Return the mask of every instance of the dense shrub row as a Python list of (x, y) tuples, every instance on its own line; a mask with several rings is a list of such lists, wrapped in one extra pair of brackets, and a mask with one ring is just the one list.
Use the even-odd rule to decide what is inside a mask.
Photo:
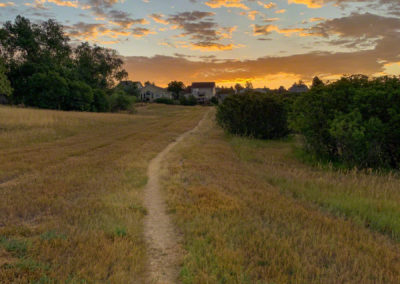
[(291, 124), (294, 130), (304, 135), (306, 150), (318, 157), (340, 162), (350, 166), (356, 166), (361, 168), (372, 167), (383, 167), (400, 168), (400, 78), (386, 77), (371, 79), (365, 76), (356, 75), (357, 76), (344, 77), (333, 83), (316, 87), (298, 98), (293, 105)]
[(229, 96), (225, 99), (223, 103), (218, 106), (216, 117), (219, 124), (228, 131), (234, 134), (255, 137), (253, 138), (270, 139), (283, 137), (288, 135), (287, 112), (282, 98), (269, 94), (258, 94), (248, 93)]
[(400, 79), (395, 77), (383, 77), (371, 79), (362, 75), (353, 75), (325, 85), (320, 80), (314, 80), (313, 86), (310, 91), (300, 94), (273, 94), (267, 95), (250, 93), (230, 96), (218, 107), (217, 120), (221, 126), (231, 133), (266, 139), (283, 137), (289, 133), (288, 125), (289, 121), (291, 131), (301, 134), (305, 142), (305, 150), (317, 158), (337, 162), (349, 167), (368, 168), (400, 168)]

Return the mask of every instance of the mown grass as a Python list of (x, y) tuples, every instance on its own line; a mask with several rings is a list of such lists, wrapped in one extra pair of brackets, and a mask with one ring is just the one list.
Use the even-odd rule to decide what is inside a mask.
[(148, 162), (169, 143), (182, 133), (194, 127), (201, 118), (206, 109), (200, 107), (188, 108), (177, 106), (150, 105), (138, 108), (138, 113), (134, 115), (64, 112), (0, 107), (0, 283), (129, 283), (142, 281), (145, 273), (146, 249), (142, 231), (142, 220), (147, 211), (142, 204), (142, 189), (147, 180), (146, 173)]
[(211, 116), (199, 133), (190, 137), (187, 142), (175, 148), (166, 162), (163, 182), (170, 210), (183, 237), (186, 254), (181, 272), (182, 283), (398, 283), (400, 279), (400, 246), (395, 233), (397, 213), (399, 209), (399, 179), (392, 175), (365, 174), (358, 172), (331, 171), (312, 167), (299, 162), (292, 154), (293, 141), (280, 141), (268, 142), (237, 137), (227, 136), (215, 124)]

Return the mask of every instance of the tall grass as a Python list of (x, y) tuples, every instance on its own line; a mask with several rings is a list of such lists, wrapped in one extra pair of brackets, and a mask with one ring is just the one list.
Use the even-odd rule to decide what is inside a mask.
[(171, 106), (153, 105), (139, 108), (136, 115), (65, 112), (0, 107), (0, 283), (127, 283), (143, 281), (145, 273), (146, 249), (142, 233), (142, 219), (146, 212), (142, 204), (142, 189), (146, 181), (146, 170), (149, 160), (180, 134), (195, 126), (204, 113), (204, 108), (186, 108)]
[[(367, 223), (366, 213), (372, 208), (376, 209), (376, 214), (381, 214), (381, 219), (395, 220), (399, 202), (398, 179), (392, 176), (367, 175), (353, 172), (346, 173), (322, 170), (302, 164), (292, 157), (291, 150), (294, 141), (270, 142), (227, 136), (218, 128), (210, 117), (201, 132), (192, 136), (188, 142), (178, 147), (169, 157), (164, 175), (164, 185), (169, 207), (177, 226), (183, 235), (186, 254), (181, 272), (181, 280), (185, 283), (398, 283), (400, 279), (400, 245), (392, 235), (373, 227), (372, 222)], [(396, 224), (388, 222), (387, 228), (394, 228)]]

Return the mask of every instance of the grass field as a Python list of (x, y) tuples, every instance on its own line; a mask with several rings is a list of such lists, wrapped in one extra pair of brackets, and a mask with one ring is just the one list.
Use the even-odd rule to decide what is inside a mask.
[(298, 143), (293, 140), (269, 142), (229, 136), (217, 127), (211, 113), (209, 119), (197, 134), (173, 150), (165, 164), (163, 184), (170, 212), (183, 237), (186, 254), (180, 276), (183, 283), (400, 283), (400, 179), (394, 174), (369, 174), (352, 171), (336, 171), (313, 167), (304, 164), (294, 157), (293, 148)]
[[(226, 135), (215, 123), (212, 110), (197, 132), (190, 135), (174, 148), (163, 163), (162, 183), (170, 214), (183, 241), (184, 256), (179, 279), (184, 283), (400, 283), (400, 179), (397, 174), (381, 174), (329, 169), (307, 165), (296, 158), (294, 149), (299, 143), (294, 139), (279, 141), (262, 141)], [(146, 283), (146, 267), (148, 252), (143, 233), (143, 219), (148, 210), (143, 206), (143, 188), (147, 181), (146, 170), (150, 160), (181, 134), (194, 127), (210, 108), (155, 105), (139, 106), (137, 114), (105, 114), (51, 111), (0, 107), (0, 283)]]
[(205, 112), (207, 108), (152, 105), (138, 108), (138, 113), (133, 115), (65, 112), (0, 107), (0, 283), (124, 283), (139, 282), (145, 273), (146, 249), (142, 233), (142, 219), (147, 210), (142, 206), (142, 189), (146, 182), (146, 170), (149, 160), (180, 134), (194, 127)]

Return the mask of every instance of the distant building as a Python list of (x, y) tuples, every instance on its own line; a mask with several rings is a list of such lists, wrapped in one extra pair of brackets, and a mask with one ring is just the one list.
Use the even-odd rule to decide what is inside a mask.
[(191, 84), (190, 90), (191, 94), (197, 99), (199, 103), (203, 103), (208, 102), (216, 95), (216, 86), (215, 82), (195, 82)]
[(156, 99), (161, 98), (165, 98), (172, 99), (172, 94), (167, 89), (156, 86), (152, 84), (147, 84), (147, 85), (143, 87), (139, 90), (140, 92), (140, 97), (141, 101), (153, 102)]
[(119, 84), (119, 86), (121, 86), (125, 88), (130, 88), (135, 85), (138, 88), (136, 89), (140, 89), (144, 87), (143, 86), (141, 82), (137, 81), (132, 81), (129, 80), (125, 81), (121, 81)]
[(263, 93), (268, 93), (272, 91), (268, 88), (264, 87), (265, 88), (257, 88), (253, 89), (254, 92)]
[(303, 93), (308, 91), (310, 89), (305, 84), (300, 81), (299, 83), (295, 83), (287, 90), (291, 93)]

